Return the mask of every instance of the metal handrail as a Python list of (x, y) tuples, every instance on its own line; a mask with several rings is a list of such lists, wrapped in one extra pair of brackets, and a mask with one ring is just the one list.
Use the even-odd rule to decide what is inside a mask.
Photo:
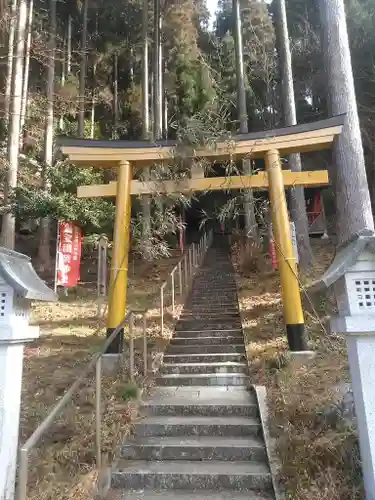
[[(61, 399), (37, 428), (20, 449), (17, 491), (17, 500), (27, 500), (27, 486), (29, 463), (29, 454), (53, 423), (55, 419), (74, 396), (89, 374), (95, 367), (95, 410), (96, 432), (95, 442), (97, 467), (101, 468), (101, 398), (102, 358), (111, 344), (120, 333), (125, 325), (129, 323), (129, 365), (130, 379), (134, 381), (134, 315), (139, 314), (143, 315), (143, 350), (144, 376), (148, 373), (147, 317), (147, 316), (149, 309), (128, 311), (124, 318), (107, 339), (99, 352), (94, 355), (81, 374), (74, 382)], [(175, 290), (176, 279), (174, 275), (178, 270), (179, 294), (182, 301), (188, 292), (196, 269), (203, 261), (206, 252), (212, 241), (213, 235), (212, 230), (201, 237), (198, 244), (193, 243), (170, 273), (172, 288), (172, 311), (175, 316), (176, 295)], [(161, 337), (164, 332), (164, 294), (168, 285), (169, 277), (161, 286), (160, 299)], [(185, 280), (183, 280), (182, 265), (186, 269)]]
[[(25, 500), (27, 493), (28, 464), (29, 460), (29, 452), (37, 443), (53, 423), (55, 419), (76, 393), (83, 382), (96, 365), (100, 364), (102, 356), (120, 332), (131, 316), (133, 312), (128, 312), (124, 318), (104, 343), (100, 352), (95, 354), (82, 373), (71, 386), (59, 402), (54, 407), (46, 418), (37, 428), (22, 447), (20, 448), (18, 486), (17, 498), (20, 500)], [(99, 391), (99, 397), (96, 391), (96, 404), (100, 396), (101, 391)], [(99, 468), (101, 466), (97, 464)]]

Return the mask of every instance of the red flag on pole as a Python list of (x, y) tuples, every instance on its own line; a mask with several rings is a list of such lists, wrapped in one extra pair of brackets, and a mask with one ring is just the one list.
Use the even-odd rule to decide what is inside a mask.
[(81, 229), (70, 222), (61, 222), (59, 225), (59, 241), (57, 253), (57, 285), (67, 287), (75, 287), (80, 279), (80, 266), (81, 254), (82, 238)]

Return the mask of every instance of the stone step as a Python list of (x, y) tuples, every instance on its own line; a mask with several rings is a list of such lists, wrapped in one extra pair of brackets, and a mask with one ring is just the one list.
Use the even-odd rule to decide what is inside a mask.
[(231, 329), (227, 330), (201, 330), (191, 331), (193, 330), (182, 331), (180, 330), (175, 333), (174, 339), (187, 338), (207, 337), (207, 336), (211, 337), (215, 337), (219, 338), (231, 336), (232, 337), (239, 337), (243, 342), (243, 336), (242, 329)]
[(192, 375), (193, 374), (165, 374), (157, 377), (156, 384), (160, 386), (234, 386), (243, 386), (250, 382), (247, 374), (233, 372), (231, 373), (200, 373)]
[(221, 373), (247, 373), (248, 369), (248, 366), (246, 362), (212, 362), (210, 363), (166, 363), (162, 365), (161, 372), (165, 374), (188, 374)]
[(238, 301), (237, 291), (231, 291), (219, 290), (213, 286), (212, 289), (208, 289), (205, 291), (198, 290), (192, 287), (192, 291), (188, 299), (193, 301), (198, 299), (199, 300), (207, 301), (212, 300), (218, 300), (223, 299), (228, 302), (233, 301), (234, 303)]
[(258, 435), (261, 429), (259, 420), (251, 417), (212, 417), (190, 416), (146, 416), (134, 425), (135, 435), (138, 437), (154, 437), (158, 436), (173, 437), (184, 436), (217, 436), (238, 437)]
[(184, 312), (192, 313), (194, 314), (203, 311), (203, 312), (207, 311), (215, 313), (222, 311), (223, 312), (228, 311), (233, 314), (235, 312), (239, 315), (239, 307), (237, 302), (232, 301), (225, 301), (218, 299), (213, 300), (209, 299), (211, 300), (185, 304)]
[(219, 277), (216, 270), (216, 274), (210, 273), (206, 271), (197, 275), (194, 281), (195, 288), (205, 288), (209, 287), (214, 286), (218, 289), (221, 288), (225, 289), (236, 290), (237, 288), (236, 282), (233, 280), (233, 276), (229, 276), (228, 271), (224, 276), (220, 275)]
[[(198, 305), (203, 303), (205, 305), (209, 305), (211, 304), (214, 308), (219, 306), (222, 303), (226, 304), (227, 307), (238, 307), (238, 301), (236, 300), (231, 300), (213, 301), (212, 298), (212, 291), (210, 291), (205, 294), (200, 294), (200, 298), (199, 302), (198, 300), (193, 301), (188, 298), (184, 305), (185, 308), (192, 304)], [(222, 295), (219, 297), (223, 299)]]
[(193, 282), (192, 293), (196, 293), (198, 291), (206, 291), (212, 289), (215, 293), (219, 293), (222, 291), (226, 291), (234, 293), (237, 292), (237, 284), (231, 280), (232, 281), (224, 280), (218, 280), (215, 276), (211, 276), (207, 277), (203, 275), (201, 275)]
[(197, 402), (203, 399), (205, 402), (210, 401), (213, 403), (218, 402), (232, 404), (239, 404), (245, 402), (253, 404), (256, 400), (254, 391), (246, 386), (240, 387), (217, 387), (213, 388), (201, 386), (203, 387), (178, 387), (172, 388), (154, 387), (148, 399), (150, 401), (159, 400), (163, 398), (168, 398), (172, 397), (188, 403), (191, 401)]
[(243, 335), (230, 335), (228, 332), (228, 335), (224, 337), (211, 336), (207, 335), (205, 336), (201, 336), (181, 337), (173, 337), (171, 341), (171, 345), (175, 346), (182, 346), (194, 344), (195, 345), (217, 345), (240, 344), (243, 340)]
[(265, 446), (261, 439), (254, 437), (241, 438), (205, 437), (188, 437), (184, 438), (166, 437), (156, 437), (152, 438), (139, 439), (134, 442), (130, 442), (121, 446), (120, 451), (121, 458), (132, 460), (186, 460), (190, 461), (207, 460), (240, 461), (251, 461), (266, 462), (267, 457), (266, 453)]
[(201, 345), (177, 345), (169, 344), (166, 352), (168, 355), (175, 354), (195, 354), (199, 353), (201, 354), (224, 353), (236, 353), (245, 354), (245, 347), (243, 343), (239, 344), (235, 344), (229, 345), (224, 344), (220, 345), (207, 345), (209, 346)]
[(228, 303), (230, 302), (237, 303), (238, 299), (237, 291), (232, 291), (234, 290), (224, 292), (224, 291), (219, 292), (213, 284), (212, 288), (205, 291), (197, 291), (192, 285), (191, 291), (187, 299), (187, 303), (201, 300), (202, 301), (206, 301), (208, 302), (214, 298), (217, 300), (221, 299)]
[[(230, 285), (235, 285), (236, 283), (234, 279), (233, 272), (233, 268), (226, 266), (223, 262), (218, 260), (218, 262), (213, 265), (215, 266), (208, 267), (201, 274), (197, 274), (197, 281), (203, 284), (211, 282), (216, 283), (216, 281), (221, 284), (225, 286)], [(220, 270), (218, 271), (217, 267), (220, 267)]]
[(240, 318), (226, 321), (220, 320), (219, 318), (216, 320), (179, 320), (176, 326), (176, 331), (187, 330), (202, 330), (207, 329), (218, 330), (241, 329), (242, 325)]
[(235, 310), (229, 311), (223, 308), (219, 308), (215, 311), (211, 311), (207, 309), (199, 311), (194, 310), (192, 311), (186, 311), (181, 314), (179, 321), (184, 320), (193, 319), (191, 320), (204, 319), (213, 319), (217, 320), (219, 318), (223, 318), (226, 322), (231, 318), (239, 318), (239, 311)]
[(208, 315), (209, 314), (215, 315), (223, 313), (228, 314), (239, 314), (239, 309), (237, 305), (224, 306), (220, 304), (219, 305), (211, 306), (204, 304), (201, 306), (197, 305), (191, 308), (186, 305), (181, 315), (199, 315), (203, 313)]
[(165, 363), (190, 363), (231, 362), (240, 362), (246, 360), (244, 353), (240, 354), (223, 352), (224, 353), (207, 353), (185, 354), (168, 354), (164, 355), (163, 359)]
[(235, 282), (226, 280), (218, 280), (213, 276), (206, 277), (205, 275), (201, 275), (196, 279), (194, 280), (191, 294), (201, 290), (204, 291), (211, 289), (215, 292), (225, 291), (232, 292), (232, 293), (237, 291), (237, 286)]
[(112, 473), (112, 486), (116, 488), (145, 489), (157, 488), (184, 490), (190, 490), (193, 484), (195, 489), (214, 489), (245, 490), (271, 490), (272, 486), (270, 473), (268, 468), (265, 464), (247, 462), (197, 461), (124, 461), (119, 462), (117, 470)]
[(233, 294), (237, 293), (237, 285), (231, 285), (224, 283), (218, 283), (217, 280), (212, 280), (212, 283), (208, 283), (202, 284), (194, 283), (192, 289), (194, 294), (200, 294), (204, 295), (213, 292), (217, 295), (221, 295), (222, 293), (227, 294)]
[(258, 417), (258, 409), (256, 404), (227, 404), (218, 402), (214, 403), (208, 402), (205, 404), (202, 400), (198, 403), (192, 401), (192, 402), (186, 404), (177, 402), (174, 398), (166, 399), (162, 402), (158, 403), (142, 404), (141, 411), (148, 415), (171, 416), (202, 416), (206, 417), (233, 416), (254, 417)]
[(110, 496), (110, 500), (274, 500), (274, 496), (271, 494), (252, 492), (227, 491), (191, 490), (173, 490), (163, 490), (159, 491), (153, 490), (146, 490), (142, 489), (137, 491), (118, 492), (114, 497)]
[(210, 297), (204, 297), (200, 296), (202, 297), (186, 302), (184, 307), (189, 309), (194, 308), (198, 308), (202, 307), (211, 308), (209, 307), (216, 308), (222, 307), (224, 308), (228, 307), (229, 308), (234, 308), (234, 307), (238, 308), (238, 301), (233, 299), (226, 299), (223, 297), (214, 298)]

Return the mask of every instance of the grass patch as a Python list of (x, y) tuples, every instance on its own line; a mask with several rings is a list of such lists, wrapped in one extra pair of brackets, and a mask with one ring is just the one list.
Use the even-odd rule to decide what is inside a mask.
[(138, 398), (140, 394), (140, 389), (136, 383), (134, 382), (129, 382), (129, 383), (125, 385), (122, 389), (120, 393), (120, 398), (124, 401), (134, 400)]
[[(237, 280), (239, 291), (239, 299), (248, 359), (253, 383), (267, 385), (270, 413), (271, 431), (277, 442), (277, 450), (281, 464), (280, 479), (288, 500), (363, 500), (364, 496), (359, 456), (356, 428), (337, 411), (340, 395), (337, 387), (350, 380), (347, 359), (346, 343), (342, 337), (329, 335), (323, 330), (328, 317), (335, 309), (334, 301), (323, 294), (304, 300), (306, 328), (310, 344), (317, 353), (316, 358), (306, 367), (295, 368), (290, 365), (286, 356), (287, 344), (283, 319), (279, 279), (277, 273), (271, 273), (265, 268), (260, 272), (248, 272), (245, 277), (239, 268), (243, 266), (243, 259), (238, 260), (239, 249), (235, 246), (233, 250), (233, 260), (238, 273)], [(322, 274), (333, 258), (334, 249), (327, 242), (312, 240), (317, 261), (316, 265), (310, 274), (301, 278), (302, 284), (307, 284)]]

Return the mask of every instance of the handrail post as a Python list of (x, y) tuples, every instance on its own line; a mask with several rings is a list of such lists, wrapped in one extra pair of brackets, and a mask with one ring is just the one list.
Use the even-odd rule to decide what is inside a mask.
[(129, 319), (129, 349), (130, 367), (129, 365), (130, 373), (130, 378), (132, 382), (134, 379), (134, 335), (133, 337), (134, 331), (133, 332), (134, 326), (134, 317), (133, 313), (131, 313)]
[(29, 451), (27, 449), (21, 448), (19, 458), (18, 486), (17, 487), (17, 497), (16, 495), (17, 500), (26, 500), (27, 496), (27, 491), (28, 469), (28, 455)]
[(102, 468), (101, 467), (101, 389), (102, 367), (102, 356), (99, 357), (96, 364), (95, 397), (95, 402), (96, 414), (95, 418), (96, 422), (96, 464), (98, 469)]
[(173, 317), (175, 314), (175, 277), (174, 279), (175, 268), (174, 268), (171, 273), (171, 277), (172, 299), (172, 311)]
[(184, 261), (185, 277), (185, 291), (187, 291), (189, 285), (188, 280), (188, 269), (187, 252), (184, 257)]
[(164, 328), (164, 288), (165, 284), (163, 284), (160, 291), (160, 311), (161, 329), (161, 335), (163, 338)]
[(191, 280), (192, 276), (192, 257), (191, 253), (192, 247), (190, 247), (188, 252), (189, 260), (189, 280)]
[(144, 376), (147, 376), (148, 370), (148, 359), (147, 338), (147, 312), (144, 312), (143, 317), (143, 350), (144, 370)]
[(182, 272), (182, 262), (181, 259), (178, 265), (179, 277), (179, 293), (182, 298), (183, 295), (183, 289)]

